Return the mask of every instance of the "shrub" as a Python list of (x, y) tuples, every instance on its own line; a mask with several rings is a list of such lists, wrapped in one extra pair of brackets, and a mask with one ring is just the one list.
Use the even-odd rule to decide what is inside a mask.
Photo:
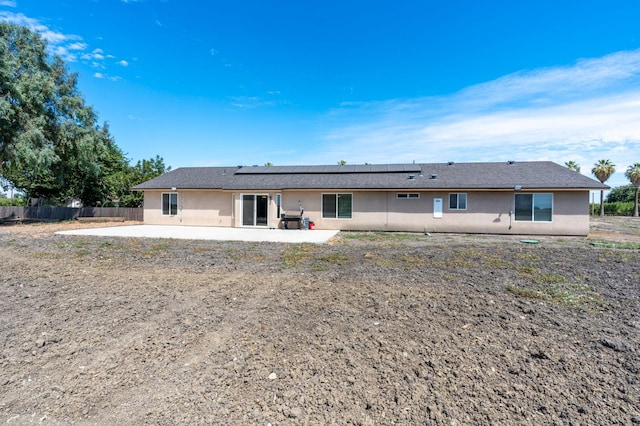
[(0, 198), (0, 206), (17, 206), (22, 207), (26, 205), (26, 198)]
[(631, 216), (633, 212), (633, 202), (616, 202), (612, 203), (605, 203), (605, 215), (626, 216)]
[[(612, 203), (605, 202), (604, 207), (605, 215), (614, 216), (632, 216), (633, 211), (634, 202), (610, 202)], [(594, 212), (595, 215), (599, 215), (600, 209), (599, 204), (591, 204), (590, 207), (590, 212)]]

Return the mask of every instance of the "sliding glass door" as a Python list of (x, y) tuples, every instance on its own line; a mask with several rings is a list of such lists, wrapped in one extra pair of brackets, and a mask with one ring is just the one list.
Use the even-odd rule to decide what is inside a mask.
[(268, 222), (268, 214), (269, 196), (265, 194), (242, 194), (242, 226), (267, 226)]

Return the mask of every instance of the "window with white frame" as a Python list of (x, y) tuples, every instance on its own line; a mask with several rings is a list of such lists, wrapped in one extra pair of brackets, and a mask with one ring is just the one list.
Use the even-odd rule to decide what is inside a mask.
[(353, 194), (336, 193), (331, 194), (322, 194), (322, 217), (325, 218), (352, 219), (353, 201)]
[(553, 194), (549, 193), (524, 193), (520, 194), (515, 194), (515, 221), (551, 222), (553, 214)]
[(162, 193), (162, 215), (167, 215), (172, 216), (177, 215), (178, 205), (178, 193)]
[(277, 216), (275, 217), (279, 218), (281, 217), (282, 205), (282, 195), (280, 194), (276, 194), (276, 202)]
[(467, 193), (449, 193), (449, 210), (467, 210)]
[(420, 194), (418, 193), (397, 193), (396, 196), (399, 199), (418, 199), (420, 198)]

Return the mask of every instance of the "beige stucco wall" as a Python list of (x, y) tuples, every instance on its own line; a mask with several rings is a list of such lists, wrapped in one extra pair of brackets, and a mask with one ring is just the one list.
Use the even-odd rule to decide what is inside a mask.
[[(510, 213), (514, 208), (514, 191), (499, 192), (477, 191), (467, 191), (467, 210), (449, 210), (448, 205), (449, 192), (419, 192), (420, 199), (397, 199), (396, 192), (372, 191), (305, 191), (282, 191), (282, 213), (298, 214), (300, 204), (304, 209), (304, 217), (309, 217), (319, 229), (401, 231), (420, 232), (448, 232), (535, 235), (587, 235), (589, 230), (589, 191), (555, 191), (553, 198), (553, 222), (517, 222)], [(161, 191), (145, 191), (144, 213), (145, 223), (154, 224), (163, 224), (215, 226), (241, 226), (241, 193), (214, 191), (179, 191), (178, 212), (177, 216), (162, 216), (161, 211)], [(323, 219), (321, 213), (322, 193), (347, 192), (353, 194), (353, 214), (351, 219)], [(253, 194), (266, 194), (270, 196), (268, 227), (279, 227), (280, 222), (276, 212), (276, 191), (252, 191)], [(433, 218), (433, 198), (443, 198), (443, 213), (441, 218)]]
[(178, 213), (174, 216), (162, 215), (161, 201), (163, 191), (145, 191), (144, 196), (144, 224), (172, 225), (217, 226), (232, 226), (232, 211), (231, 194), (220, 191), (184, 191), (178, 190)]
[[(367, 230), (425, 232), (446, 232), (551, 235), (587, 235), (589, 228), (589, 191), (570, 191), (553, 193), (553, 222), (531, 222), (515, 221), (515, 217), (509, 213), (514, 209), (514, 191), (494, 192), (478, 192), (467, 192), (467, 210), (452, 210), (448, 208), (449, 192), (419, 192), (420, 199), (400, 199), (396, 197), (397, 192), (350, 192), (353, 196), (353, 214), (351, 219), (323, 219), (321, 213), (322, 192), (283, 192), (283, 206), (290, 210), (297, 210), (298, 199), (304, 205), (305, 215), (313, 221), (318, 229)], [(433, 208), (434, 198), (441, 198), (443, 202), (442, 218), (434, 218)]]

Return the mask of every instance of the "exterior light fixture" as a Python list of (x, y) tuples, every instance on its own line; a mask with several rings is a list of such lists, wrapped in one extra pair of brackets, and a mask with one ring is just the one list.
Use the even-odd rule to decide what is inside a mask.
[(171, 187), (172, 192), (173, 191), (176, 191), (177, 188), (175, 187)]
[(514, 191), (520, 191), (522, 190), (522, 186), (521, 185), (517, 185), (514, 187)]

